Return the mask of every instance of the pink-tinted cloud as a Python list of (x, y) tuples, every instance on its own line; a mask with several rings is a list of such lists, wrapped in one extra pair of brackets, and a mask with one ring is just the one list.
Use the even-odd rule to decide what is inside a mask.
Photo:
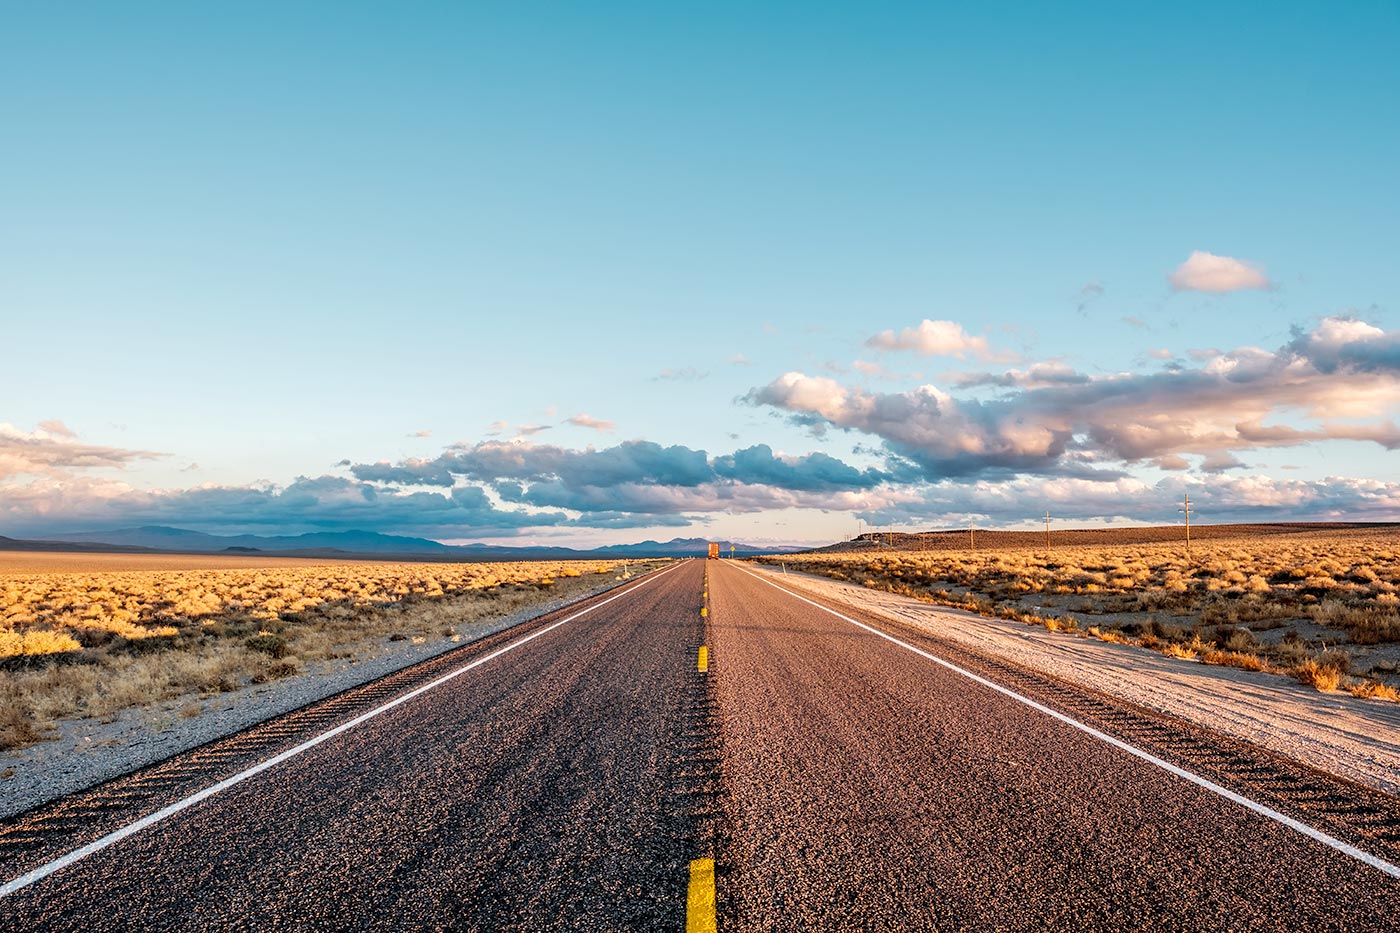
[(53, 475), (61, 471), (124, 467), (132, 462), (160, 457), (160, 453), (80, 443), (62, 422), (50, 421), (42, 423), (38, 431), (24, 432), (10, 424), (0, 423), (0, 478), (22, 475)]
[(847, 429), (881, 438), (892, 452), (921, 464), (930, 476), (967, 476), (987, 470), (1056, 473), (1072, 467), (1076, 455), (1089, 454), (1094, 463), (1133, 463), (1189, 454), (1207, 458), (1207, 468), (1234, 465), (1224, 454), (1253, 448), (1289, 446), (1325, 440), (1358, 440), (1400, 450), (1400, 437), (1389, 414), (1400, 404), (1400, 338), (1355, 321), (1330, 318), (1276, 351), (1245, 347), (1207, 359), (1202, 365), (1148, 373), (1120, 373), (1090, 378), (1068, 371), (1010, 371), (999, 378), (987, 373), (961, 377), (958, 385), (1005, 385), (1021, 389), (992, 401), (958, 398), (932, 384), (897, 393), (879, 393), (794, 371), (748, 393), (748, 401), (788, 411), (798, 422), (813, 427)]
[(993, 351), (987, 337), (969, 335), (962, 326), (953, 321), (924, 319), (917, 327), (907, 327), (897, 333), (893, 330), (887, 330), (868, 338), (866, 345), (876, 349), (912, 351), (926, 356), (949, 356), (961, 359), (971, 357), (990, 362), (1010, 362), (1016, 358), (1016, 354)]
[(567, 423), (577, 426), (600, 431), (611, 431), (615, 430), (616, 426), (613, 422), (595, 418), (585, 413), (579, 413), (567, 419)]
[(878, 524), (893, 522), (918, 525), (965, 525), (970, 515), (991, 525), (1032, 522), (1049, 509), (1054, 521), (1070, 523), (1129, 521), (1169, 524), (1181, 522), (1178, 510), (1184, 492), (1191, 496), (1194, 521), (1205, 523), (1268, 521), (1392, 521), (1400, 519), (1400, 483), (1362, 478), (1333, 476), (1315, 480), (1290, 480), (1266, 475), (1214, 474), (1207, 481), (1178, 474), (1154, 483), (1127, 476), (1107, 482), (1068, 477), (1045, 478), (1024, 476), (1011, 479), (968, 482), (942, 481), (919, 488), (917, 498), (905, 497), (889, 508), (858, 513), (860, 517)]
[(1249, 289), (1269, 289), (1272, 284), (1263, 270), (1256, 265), (1234, 258), (1198, 250), (1193, 252), (1184, 262), (1169, 274), (1168, 279), (1172, 288), (1177, 291), (1191, 290), (1217, 294)]

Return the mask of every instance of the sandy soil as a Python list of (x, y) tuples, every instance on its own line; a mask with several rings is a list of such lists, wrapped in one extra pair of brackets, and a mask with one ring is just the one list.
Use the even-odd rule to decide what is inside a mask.
[(1015, 622), (988, 618), (826, 578), (751, 564), (752, 569), (782, 578), (785, 583), (838, 603), (844, 603), (911, 624), (964, 645), (1241, 738), (1320, 769), (1394, 793), (1400, 793), (1400, 703), (1356, 698), (1346, 693), (1322, 694), (1279, 675), (1255, 673), (1172, 658), (1133, 646), (1112, 644)]

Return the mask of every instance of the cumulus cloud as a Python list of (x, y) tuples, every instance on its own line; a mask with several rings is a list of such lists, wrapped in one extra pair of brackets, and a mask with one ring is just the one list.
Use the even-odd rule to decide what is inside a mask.
[(1186, 260), (1168, 275), (1168, 279), (1172, 288), (1177, 291), (1191, 290), (1217, 294), (1249, 289), (1270, 289), (1272, 284), (1262, 269), (1255, 265), (1232, 257), (1216, 255), (1205, 251), (1196, 250)]
[(964, 525), (970, 514), (991, 525), (1033, 521), (1048, 508), (1056, 521), (1130, 521), (1169, 524), (1181, 521), (1177, 511), (1184, 492), (1191, 495), (1194, 520), (1207, 523), (1307, 520), (1320, 521), (1392, 521), (1400, 517), (1400, 483), (1369, 479), (1333, 476), (1311, 481), (1282, 479), (1261, 475), (1212, 475), (1205, 479), (1175, 476), (1153, 483), (1127, 476), (1105, 483), (1073, 478), (1020, 477), (1006, 481), (940, 482), (921, 487), (916, 497), (904, 497), (884, 507), (860, 513), (860, 517), (880, 525), (891, 522), (936, 525)]
[[(956, 397), (932, 384), (897, 393), (878, 393), (794, 371), (748, 393), (747, 401), (785, 411), (795, 422), (818, 429), (839, 428), (879, 437), (889, 451), (920, 464), (930, 478), (974, 475), (984, 472), (1060, 474), (1087, 453), (1091, 462), (1136, 463), (1192, 453), (1208, 459), (1210, 467), (1227, 463), (1225, 453), (1261, 447), (1290, 446), (1320, 440), (1361, 440), (1400, 450), (1400, 439), (1391, 420), (1380, 415), (1400, 402), (1400, 357), (1397, 336), (1355, 321), (1328, 319), (1275, 352), (1246, 347), (1209, 359), (1195, 369), (1184, 365), (1153, 373), (1121, 373), (1089, 378), (1067, 371), (1012, 371), (1001, 377), (965, 376), (960, 386), (999, 384), (1018, 390), (990, 401)], [(1282, 418), (1303, 419), (1311, 424), (1269, 432), (1264, 424)]]
[(971, 356), (988, 362), (1008, 362), (1015, 359), (1015, 354), (993, 351), (987, 337), (969, 335), (962, 326), (953, 321), (924, 319), (918, 326), (905, 328), (897, 334), (894, 330), (887, 330), (870, 337), (865, 344), (875, 349), (912, 351), (927, 356), (950, 356), (961, 359)]
[(774, 486), (794, 491), (822, 491), (872, 488), (889, 479), (891, 475), (875, 469), (860, 470), (840, 460), (819, 452), (797, 457), (778, 457), (767, 444), (759, 444), (728, 455), (716, 457), (712, 463), (717, 476), (749, 484)]
[(60, 421), (45, 421), (35, 431), (25, 432), (8, 423), (0, 423), (0, 479), (21, 475), (53, 475), (60, 471), (124, 467), (136, 461), (162, 457), (161, 453), (81, 443), (69, 429)]
[(577, 426), (600, 431), (614, 431), (616, 426), (613, 422), (595, 418), (585, 413), (579, 413), (567, 419), (567, 423)]
[(0, 519), (7, 529), (78, 530), (157, 524), (204, 528), (347, 530), (370, 529), (451, 536), (470, 533), (507, 532), (526, 527), (586, 524), (562, 513), (498, 509), (480, 487), (464, 486), (441, 492), (393, 489), (340, 476), (300, 477), (286, 486), (263, 484), (247, 486), (205, 485), (173, 490), (142, 490), (117, 482), (86, 477), (67, 481), (45, 481), (0, 488)]
[(352, 465), (351, 473), (357, 480), (401, 486), (451, 486), (462, 481), (485, 484), (506, 502), (544, 508), (561, 508), (584, 513), (617, 512), (668, 514), (688, 512), (742, 511), (792, 507), (836, 508), (867, 500), (874, 489), (904, 476), (873, 468), (859, 469), (826, 454), (780, 455), (764, 444), (713, 457), (704, 451), (677, 445), (666, 447), (647, 441), (626, 441), (609, 448), (576, 450), (553, 445), (489, 442), (453, 447), (435, 459)]

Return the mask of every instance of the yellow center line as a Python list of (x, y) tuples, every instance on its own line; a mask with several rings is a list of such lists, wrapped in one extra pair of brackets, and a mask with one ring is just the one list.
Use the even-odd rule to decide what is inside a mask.
[(698, 650), (698, 655), (697, 666), (699, 672), (707, 672), (708, 668), (708, 651), (707, 646), (701, 645)]
[(710, 858), (703, 858), (690, 861), (690, 878), (688, 891), (686, 933), (716, 933), (716, 910), (714, 876), (714, 861)]

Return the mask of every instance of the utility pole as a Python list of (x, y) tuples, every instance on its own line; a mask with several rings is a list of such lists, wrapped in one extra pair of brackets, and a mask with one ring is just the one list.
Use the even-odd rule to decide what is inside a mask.
[(971, 518), (969, 521), (969, 535), (970, 549), (975, 551), (975, 542), (974, 523)]
[(893, 548), (894, 523), (891, 522), (888, 529), (888, 535), (887, 542), (889, 547)]
[(1189, 493), (1185, 493), (1183, 499), (1183, 506), (1178, 510), (1183, 513), (1185, 521), (1185, 533), (1186, 549), (1188, 564), (1191, 560), (1190, 525), (1191, 504), (1189, 498)]
[(1044, 515), (1046, 542), (1046, 555), (1048, 560), (1051, 546), (1050, 541), (1050, 514), (1047, 508)]

